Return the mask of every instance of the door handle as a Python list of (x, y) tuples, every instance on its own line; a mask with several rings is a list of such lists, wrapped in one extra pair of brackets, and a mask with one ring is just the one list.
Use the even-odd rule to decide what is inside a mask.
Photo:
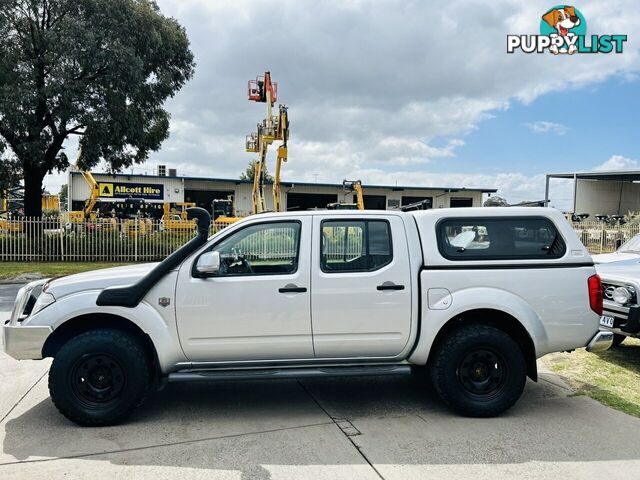
[(393, 282), (388, 281), (383, 283), (383, 284), (376, 287), (378, 291), (391, 291), (404, 290), (405, 286), (403, 285), (394, 284)]
[(298, 287), (297, 285), (293, 284), (288, 284), (283, 287), (279, 288), (279, 293), (303, 293), (307, 291), (307, 287)]

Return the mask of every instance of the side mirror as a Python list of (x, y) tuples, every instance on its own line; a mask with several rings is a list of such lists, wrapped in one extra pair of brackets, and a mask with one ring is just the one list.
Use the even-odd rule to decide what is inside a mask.
[(220, 253), (217, 251), (211, 251), (203, 254), (199, 257), (196, 266), (196, 271), (204, 276), (213, 275), (219, 272), (220, 266)]

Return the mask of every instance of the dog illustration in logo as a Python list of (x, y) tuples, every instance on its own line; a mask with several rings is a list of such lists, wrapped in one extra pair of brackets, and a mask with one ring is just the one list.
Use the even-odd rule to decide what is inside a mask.
[[(580, 19), (577, 15), (573, 6), (565, 6), (556, 8), (543, 15), (542, 19), (553, 28), (557, 30), (558, 33), (554, 33), (549, 36), (553, 38), (562, 37), (570, 38), (575, 36), (575, 34), (569, 31), (580, 24)], [(573, 54), (578, 50), (574, 43), (568, 47), (564, 46), (560, 48), (556, 45), (550, 46), (550, 51), (555, 54), (564, 53)]]

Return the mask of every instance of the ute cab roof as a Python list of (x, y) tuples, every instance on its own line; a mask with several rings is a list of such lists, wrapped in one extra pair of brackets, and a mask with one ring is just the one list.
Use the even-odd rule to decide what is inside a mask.
[[(272, 212), (259, 214), (248, 217), (239, 223), (243, 224), (263, 221), (318, 216), (327, 216), (333, 218), (359, 218), (368, 217), (376, 218), (402, 217), (405, 224), (407, 234), (416, 227), (419, 234), (424, 266), (432, 267), (437, 266), (455, 265), (468, 267), (500, 264), (519, 265), (556, 263), (560, 265), (569, 264), (592, 264), (591, 257), (561, 212), (553, 208), (545, 207), (471, 207), (467, 208), (445, 208), (405, 212), (398, 210), (317, 210), (294, 212)], [(468, 260), (463, 259), (457, 260), (445, 258), (439, 251), (438, 223), (445, 219), (470, 219), (470, 226), (474, 226), (473, 219), (494, 218), (525, 218), (549, 219), (554, 226), (553, 230), (561, 235), (565, 248), (564, 253), (561, 257), (547, 258), (540, 256), (535, 259), (503, 258)], [(516, 237), (515, 233), (513, 242), (527, 241)], [(482, 220), (478, 220), (477, 227), (482, 230)], [(513, 228), (517, 231), (522, 227), (516, 223)]]

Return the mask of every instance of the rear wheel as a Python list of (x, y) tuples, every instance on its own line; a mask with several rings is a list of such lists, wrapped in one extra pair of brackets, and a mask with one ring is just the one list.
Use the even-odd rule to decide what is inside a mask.
[(524, 356), (518, 344), (506, 333), (496, 328), (480, 325), (471, 325), (458, 328), (450, 333), (438, 346), (431, 361), (431, 376), (434, 387), (445, 403), (461, 414), (476, 417), (487, 417), (499, 414), (511, 407), (521, 395), (526, 381), (526, 365)]
[(54, 358), (49, 375), (49, 389), (52, 400), (60, 412), (69, 419), (81, 425), (90, 426), (112, 425), (121, 421), (143, 402), (151, 387), (152, 367), (149, 356), (140, 341), (134, 336), (126, 332), (110, 329), (97, 329), (76, 336), (63, 345)]
[(614, 348), (619, 346), (623, 343), (626, 338), (626, 336), (625, 335), (615, 334), (614, 335), (612, 346)]

